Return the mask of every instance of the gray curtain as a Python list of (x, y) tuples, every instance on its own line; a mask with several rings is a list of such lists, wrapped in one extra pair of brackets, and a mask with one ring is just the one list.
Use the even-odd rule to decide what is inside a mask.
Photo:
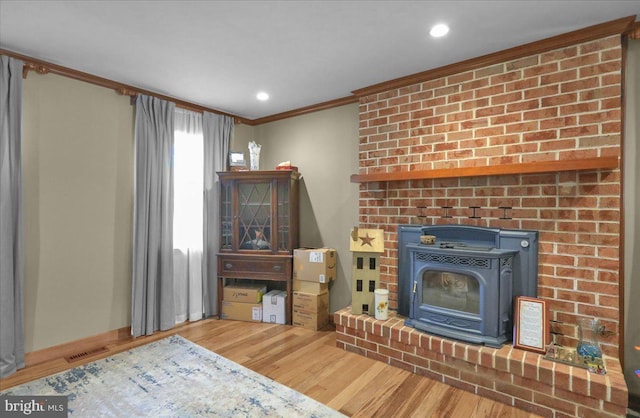
[(135, 170), (132, 293), (132, 320), (131, 331), (133, 336), (149, 335), (158, 330), (171, 329), (175, 323), (175, 311), (173, 293), (173, 180), (172, 153), (174, 133), (174, 103), (143, 95), (139, 95), (136, 102), (135, 133)]
[(22, 85), (22, 75), (23, 65), (22, 61), (6, 56), (0, 56), (0, 377), (5, 377), (24, 367), (24, 329), (23, 296), (24, 262), (23, 231), (21, 161)]
[(231, 135), (234, 125), (233, 118), (228, 116), (215, 114), (203, 111), (204, 161), (204, 206), (203, 223), (204, 237), (203, 260), (203, 271), (205, 275), (203, 282), (203, 293), (205, 304), (205, 316), (217, 315), (217, 253), (219, 249), (219, 234), (220, 216), (218, 179), (215, 172), (226, 170), (228, 165), (227, 160)]

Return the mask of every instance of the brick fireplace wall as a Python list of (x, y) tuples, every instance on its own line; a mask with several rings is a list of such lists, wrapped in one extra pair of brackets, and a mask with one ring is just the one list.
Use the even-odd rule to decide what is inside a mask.
[[(623, 50), (621, 35), (613, 35), (520, 58), (360, 97), (360, 174), (498, 165), (538, 161), (561, 160), (570, 166), (575, 159), (620, 155)], [(517, 175), (488, 176), (361, 183), (359, 203), (359, 226), (385, 229), (385, 252), (381, 260), (381, 284), (390, 290), (390, 308), (397, 306), (397, 225), (410, 223), (435, 224), (451, 223), (539, 231), (539, 263), (538, 296), (548, 300), (552, 319), (557, 321), (555, 341), (566, 346), (576, 346), (576, 318), (597, 317), (611, 334), (602, 339), (603, 353), (618, 358), (621, 306), (619, 272), (620, 262), (621, 174), (619, 169)]]

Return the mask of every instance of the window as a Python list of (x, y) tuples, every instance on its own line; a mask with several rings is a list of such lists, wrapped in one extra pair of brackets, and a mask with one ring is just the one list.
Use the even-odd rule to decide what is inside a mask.
[(359, 279), (356, 282), (356, 289), (358, 292), (362, 292), (363, 286), (363, 281)]
[(369, 307), (368, 304), (362, 304), (362, 311), (363, 313), (367, 313), (368, 315), (369, 311)]
[(358, 270), (362, 270), (363, 268), (363, 257), (357, 257), (357, 268)]
[(376, 270), (376, 258), (369, 258), (369, 269), (372, 270)]
[(374, 292), (375, 290), (375, 281), (373, 280), (369, 280), (369, 292)]
[(203, 242), (203, 134), (194, 133), (176, 130), (174, 136), (174, 210), (173, 227), (174, 248), (183, 250), (192, 249), (202, 250)]

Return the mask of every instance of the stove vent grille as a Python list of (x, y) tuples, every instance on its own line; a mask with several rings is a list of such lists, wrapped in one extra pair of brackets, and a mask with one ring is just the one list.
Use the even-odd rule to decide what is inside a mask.
[(444, 265), (468, 266), (472, 267), (488, 269), (491, 267), (490, 263), (490, 259), (479, 257), (458, 256), (434, 254), (430, 253), (421, 252), (416, 254), (416, 259), (419, 261)]

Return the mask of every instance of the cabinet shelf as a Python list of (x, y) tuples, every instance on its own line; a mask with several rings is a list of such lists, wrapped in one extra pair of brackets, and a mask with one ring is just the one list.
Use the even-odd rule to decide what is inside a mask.
[(548, 173), (566, 171), (575, 171), (605, 169), (614, 169), (619, 167), (618, 156), (607, 156), (566, 161), (541, 161), (493, 166), (467, 167), (412, 171), (405, 171), (385, 173), (355, 174), (351, 175), (351, 183), (381, 182), (428, 179), (502, 175)]

